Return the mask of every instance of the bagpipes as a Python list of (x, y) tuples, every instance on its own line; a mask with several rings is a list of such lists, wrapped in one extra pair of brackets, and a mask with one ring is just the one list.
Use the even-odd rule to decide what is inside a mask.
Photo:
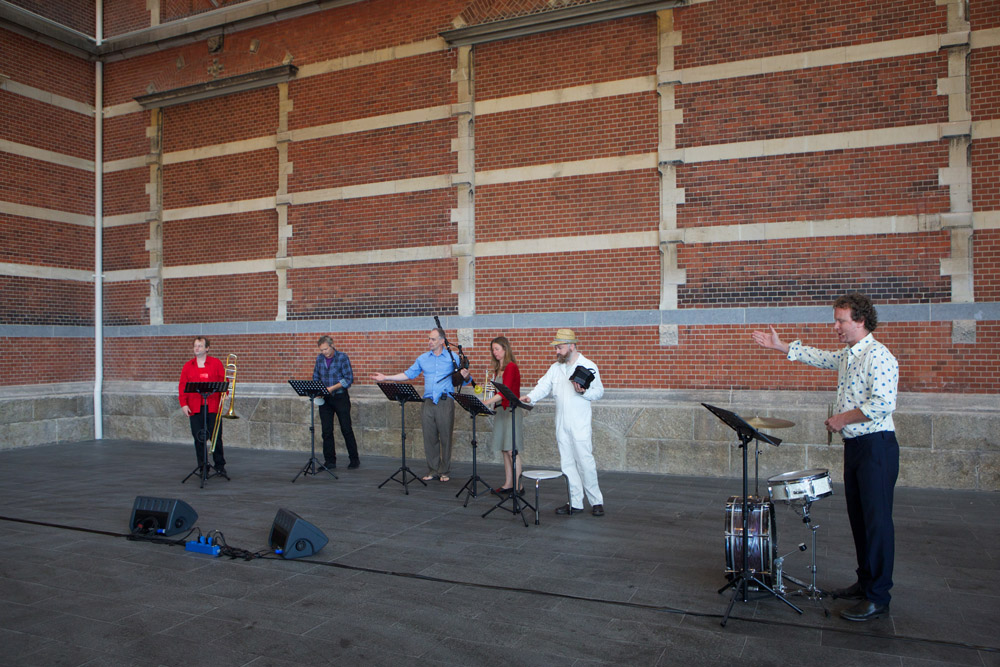
[[(446, 336), (438, 316), (434, 316), (436, 327), (441, 333), (444, 339), (445, 347), (447, 349), (452, 360), (454, 370), (451, 375), (451, 380), (454, 387), (460, 388), (465, 382), (466, 378), (461, 371), (469, 369), (470, 363), (468, 358), (465, 354), (461, 345), (456, 345), (458, 361), (455, 361), (455, 356), (452, 352), (451, 345)], [(482, 391), (470, 374), (468, 378), (477, 394)]]

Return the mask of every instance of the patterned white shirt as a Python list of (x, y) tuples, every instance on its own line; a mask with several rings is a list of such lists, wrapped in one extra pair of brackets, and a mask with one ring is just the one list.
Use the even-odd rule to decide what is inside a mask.
[(869, 334), (855, 345), (833, 352), (802, 345), (798, 339), (789, 345), (788, 360), (799, 361), (816, 367), (838, 371), (837, 403), (834, 410), (835, 415), (857, 408), (871, 421), (848, 424), (841, 432), (845, 439), (883, 431), (894, 431), (892, 413), (896, 407), (898, 376), (898, 362), (885, 346)]

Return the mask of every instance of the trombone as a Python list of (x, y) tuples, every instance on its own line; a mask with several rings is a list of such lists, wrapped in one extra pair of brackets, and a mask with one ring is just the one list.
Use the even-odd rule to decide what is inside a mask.
[[(227, 357), (225, 367), (225, 381), (229, 384), (226, 390), (223, 394), (220, 401), (220, 410), (215, 423), (209, 446), (209, 453), (213, 455), (221, 428), (221, 421), (219, 417), (227, 419), (236, 419), (240, 418), (234, 413), (234, 403), (236, 383), (237, 365), (236, 366), (237, 355), (230, 353)], [(228, 411), (224, 411), (225, 404), (228, 397), (229, 403)]]

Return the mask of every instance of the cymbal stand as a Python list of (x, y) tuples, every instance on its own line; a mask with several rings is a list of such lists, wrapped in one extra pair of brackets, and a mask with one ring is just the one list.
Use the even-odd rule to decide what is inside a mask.
[(766, 585), (749, 567), (748, 557), (749, 551), (749, 516), (752, 505), (749, 499), (748, 478), (748, 446), (750, 441), (756, 438), (777, 446), (782, 440), (761, 433), (745, 422), (741, 417), (729, 411), (702, 403), (709, 410), (736, 432), (742, 451), (742, 483), (743, 487), (742, 502), (742, 561), (739, 572), (724, 586), (717, 591), (721, 594), (729, 588), (733, 589), (730, 601), (721, 623), (722, 627), (726, 626), (733, 607), (738, 597), (744, 602), (750, 601), (748, 595), (750, 584), (755, 584), (758, 588), (766, 591), (799, 613), (804, 613), (779, 592)]

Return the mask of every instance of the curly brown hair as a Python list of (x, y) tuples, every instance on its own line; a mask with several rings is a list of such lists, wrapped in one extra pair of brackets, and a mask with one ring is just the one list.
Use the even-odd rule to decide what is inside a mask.
[(834, 309), (850, 309), (852, 320), (856, 322), (864, 321), (865, 327), (869, 332), (873, 332), (878, 326), (878, 319), (876, 310), (870, 299), (866, 296), (857, 292), (844, 295), (838, 298), (833, 305)]

